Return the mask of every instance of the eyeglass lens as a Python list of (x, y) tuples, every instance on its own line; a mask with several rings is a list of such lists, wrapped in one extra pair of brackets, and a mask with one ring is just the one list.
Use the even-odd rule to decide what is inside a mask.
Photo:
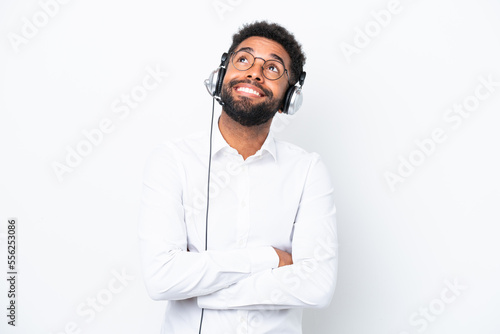
[[(276, 60), (268, 60), (264, 62), (263, 67), (263, 74), (267, 79), (272, 80), (276, 80), (280, 78), (284, 74), (285, 70), (284, 65), (280, 62)], [(232, 62), (236, 69), (242, 71), (247, 70), (252, 67), (255, 61), (255, 57), (251, 54), (245, 51), (239, 51), (235, 53), (234, 52)]]

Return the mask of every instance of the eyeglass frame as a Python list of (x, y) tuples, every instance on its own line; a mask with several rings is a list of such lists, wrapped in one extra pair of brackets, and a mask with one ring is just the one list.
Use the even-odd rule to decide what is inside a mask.
[[(285, 75), (282, 75), (286, 73), (288, 79), (287, 81), (290, 85), (290, 79), (288, 71), (284, 63), (281, 61), (277, 59), (269, 59), (267, 60), (261, 57), (257, 57), (245, 50), (239, 50), (235, 52), (233, 50), (230, 55), (231, 59), (231, 63), (236, 70), (241, 71), (246, 71), (253, 67), (256, 59), (260, 59), (264, 61), (263, 65), (261, 67), (262, 71), (262, 75), (267, 79), (271, 81), (275, 81), (279, 79)], [(265, 76), (264, 71), (264, 66), (267, 61), (274, 61), (278, 62), (283, 65), (284, 69), (284, 73), (278, 78), (274, 79), (270, 79)], [(251, 66), (244, 70), (241, 70), (236, 67), (233, 62), (234, 60), (234, 55), (239, 52), (244, 52), (250, 54), (254, 59), (254, 60)]]

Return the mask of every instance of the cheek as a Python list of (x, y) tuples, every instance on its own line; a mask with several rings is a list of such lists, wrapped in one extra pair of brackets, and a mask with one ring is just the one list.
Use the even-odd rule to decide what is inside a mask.
[(238, 72), (231, 68), (228, 68), (226, 71), (223, 82), (224, 84), (228, 83), (232, 80), (237, 78), (240, 74), (240, 72)]
[(223, 86), (227, 85), (230, 81), (231, 79), (230, 75), (229, 75), (226, 73), (223, 80)]
[(275, 93), (276, 91), (276, 96), (280, 98), (280, 99), (284, 99), (285, 96), (287, 91), (288, 86), (286, 85), (282, 85), (277, 88), (276, 87)]

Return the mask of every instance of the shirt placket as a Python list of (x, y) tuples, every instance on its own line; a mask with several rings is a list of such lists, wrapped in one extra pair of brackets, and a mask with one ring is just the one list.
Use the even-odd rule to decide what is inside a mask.
[(238, 321), (238, 325), (236, 333), (239, 334), (248, 334), (248, 311), (244, 310), (238, 310), (237, 313)]
[(250, 212), (249, 197), (250, 191), (249, 168), (247, 164), (243, 164), (241, 168), (241, 173), (239, 178), (238, 187), (238, 214), (237, 223), (236, 242), (238, 248), (246, 248), (249, 234), (250, 222)]
[[(247, 164), (243, 163), (240, 170), (241, 171), (238, 178), (238, 184), (237, 188), (238, 200), (236, 242), (238, 248), (246, 248), (249, 234), (250, 222), (250, 207), (249, 199), (250, 189), (249, 168)], [(244, 310), (237, 310), (237, 318), (238, 325), (236, 333), (239, 334), (248, 334), (248, 311)]]

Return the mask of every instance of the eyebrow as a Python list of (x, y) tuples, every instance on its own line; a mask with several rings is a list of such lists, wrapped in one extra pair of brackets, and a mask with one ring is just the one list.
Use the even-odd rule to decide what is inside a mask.
[[(253, 48), (249, 47), (243, 47), (236, 51), (237, 52), (241, 51), (245, 51), (253, 54), (254, 52)], [(272, 58), (279, 61), (284, 65), (285, 63), (283, 59), (279, 56), (273, 53), (269, 55), (272, 57), (270, 58)]]

